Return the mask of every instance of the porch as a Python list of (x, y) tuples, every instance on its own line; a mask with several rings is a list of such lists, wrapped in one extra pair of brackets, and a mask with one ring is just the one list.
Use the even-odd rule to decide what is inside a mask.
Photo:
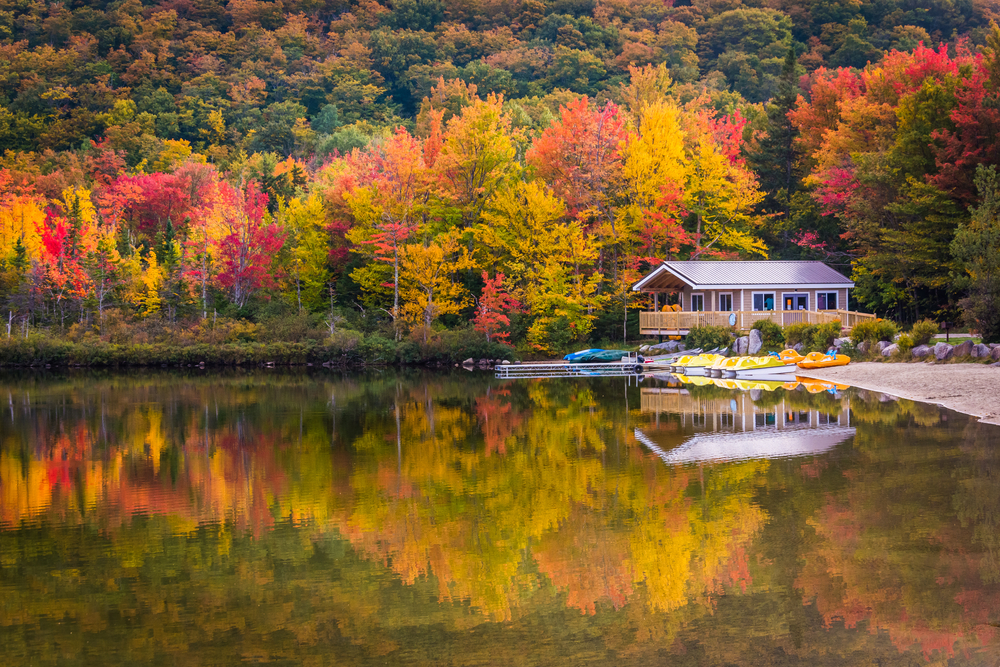
[(759, 320), (768, 320), (782, 327), (797, 323), (824, 324), (839, 320), (844, 331), (849, 331), (860, 322), (876, 319), (876, 315), (844, 310), (828, 310), (820, 311), (798, 310), (768, 310), (764, 311), (747, 311), (659, 312), (650, 311), (640, 312), (640, 335), (687, 335), (692, 327), (709, 325), (730, 326), (731, 316), (735, 316), (735, 329), (747, 331)]

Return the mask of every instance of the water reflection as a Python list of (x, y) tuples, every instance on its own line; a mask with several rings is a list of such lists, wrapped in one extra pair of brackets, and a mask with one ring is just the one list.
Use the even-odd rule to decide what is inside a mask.
[(890, 665), (926, 658), (987, 665), (997, 657), (1000, 608), (998, 431), (953, 413), (880, 395), (821, 386), (731, 387), (654, 378), (499, 382), (479, 374), (338, 376), (270, 374), (198, 376), (154, 375), (141, 378), (107, 375), (3, 378), (7, 405), (0, 429), (0, 658), (4, 664), (75, 661), (224, 663), (244, 660), (343, 663), (465, 662), (638, 663), (665, 655), (690, 664), (814, 663), (818, 656), (847, 665), (863, 657)]

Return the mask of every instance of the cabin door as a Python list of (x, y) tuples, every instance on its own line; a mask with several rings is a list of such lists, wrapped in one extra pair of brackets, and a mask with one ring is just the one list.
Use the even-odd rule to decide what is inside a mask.
[(808, 310), (808, 295), (804, 294), (785, 294), (783, 297), (783, 309), (787, 311)]

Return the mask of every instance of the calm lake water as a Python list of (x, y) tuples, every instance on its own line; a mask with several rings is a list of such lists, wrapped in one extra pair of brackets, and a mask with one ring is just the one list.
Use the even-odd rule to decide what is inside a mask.
[(208, 665), (250, 662), (319, 665), (653, 665), (997, 665), (1000, 651), (1000, 430), (948, 410), (851, 389), (695, 386), (648, 378), (500, 382), (486, 373), (354, 375), (266, 372), (221, 374), (11, 374), (0, 376), (0, 665)]

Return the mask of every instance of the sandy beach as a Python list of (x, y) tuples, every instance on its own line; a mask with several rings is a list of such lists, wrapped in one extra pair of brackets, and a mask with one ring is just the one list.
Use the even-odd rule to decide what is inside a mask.
[(841, 367), (804, 371), (802, 376), (830, 381), (894, 395), (902, 398), (938, 404), (950, 409), (976, 416), (986, 423), (1000, 424), (1000, 368), (976, 364), (881, 363), (860, 362)]

